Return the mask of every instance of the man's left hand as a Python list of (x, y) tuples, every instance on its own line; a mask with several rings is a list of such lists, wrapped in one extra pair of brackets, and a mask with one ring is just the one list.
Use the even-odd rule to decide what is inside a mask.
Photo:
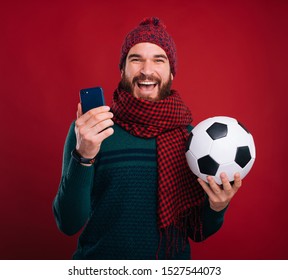
[(220, 174), (220, 176), (223, 187), (219, 186), (215, 181), (212, 176), (207, 176), (208, 183), (199, 178), (198, 177), (198, 181), (208, 196), (211, 209), (218, 212), (222, 210), (226, 207), (227, 207), (233, 197), (242, 185), (242, 181), (239, 173), (235, 173), (234, 177), (234, 181), (233, 185), (231, 185), (226, 174), (224, 172)]

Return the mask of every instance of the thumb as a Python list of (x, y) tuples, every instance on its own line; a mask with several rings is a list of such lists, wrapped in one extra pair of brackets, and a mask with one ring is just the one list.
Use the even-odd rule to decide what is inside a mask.
[(82, 108), (81, 103), (78, 103), (77, 112), (77, 119), (82, 116)]

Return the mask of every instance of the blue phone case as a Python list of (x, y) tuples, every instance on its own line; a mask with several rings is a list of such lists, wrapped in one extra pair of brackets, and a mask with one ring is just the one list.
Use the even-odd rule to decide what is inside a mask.
[(92, 88), (80, 89), (80, 99), (82, 107), (82, 112), (83, 114), (92, 109), (97, 107), (105, 105), (104, 95), (103, 90), (101, 87), (96, 87)]

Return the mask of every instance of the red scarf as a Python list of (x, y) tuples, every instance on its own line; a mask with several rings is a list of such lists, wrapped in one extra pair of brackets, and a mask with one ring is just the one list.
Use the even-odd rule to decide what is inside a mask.
[(181, 233), (185, 232), (185, 225), (184, 218), (187, 222), (187, 215), (191, 216), (194, 234), (202, 230), (199, 211), (191, 211), (202, 207), (205, 196), (202, 187), (198, 184), (196, 176), (191, 172), (187, 163), (185, 155), (185, 149), (189, 134), (186, 127), (192, 123), (192, 117), (189, 108), (185, 105), (177, 92), (172, 90), (171, 95), (164, 99), (159, 101), (150, 101), (133, 97), (132, 94), (117, 89), (114, 93), (112, 105), (111, 109), (114, 115), (114, 122), (133, 135), (144, 138), (149, 138), (156, 137), (157, 149), (158, 179), (158, 225), (160, 229), (167, 229), (171, 226), (180, 229)]

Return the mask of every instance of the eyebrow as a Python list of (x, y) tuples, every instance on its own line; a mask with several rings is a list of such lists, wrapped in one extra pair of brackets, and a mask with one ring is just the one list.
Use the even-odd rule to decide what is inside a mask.
[(162, 58), (166, 60), (168, 60), (167, 56), (163, 54), (158, 54), (160, 55), (154, 55), (154, 58)]
[(128, 57), (128, 59), (135, 58), (133, 57), (137, 58), (140, 58), (142, 56), (138, 54), (130, 54)]
[[(166, 60), (168, 60), (167, 56), (163, 54), (159, 54), (152, 56), (155, 58), (162, 58)], [(143, 57), (139, 54), (130, 54), (128, 57), (128, 59), (135, 58), (139, 58)]]

